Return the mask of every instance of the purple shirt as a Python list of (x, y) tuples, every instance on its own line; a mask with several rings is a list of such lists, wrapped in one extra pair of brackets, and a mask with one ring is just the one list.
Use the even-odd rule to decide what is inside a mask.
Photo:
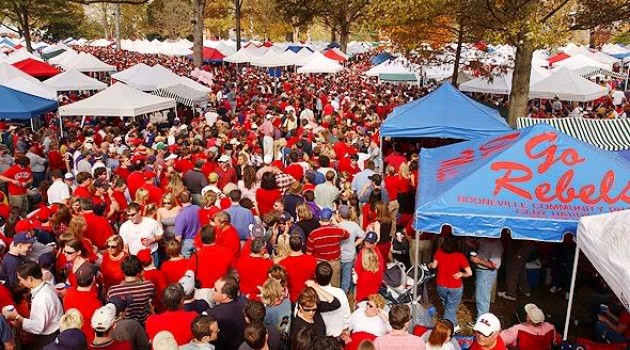
[(182, 208), (179, 212), (175, 219), (175, 223), (174, 232), (176, 237), (182, 237), (182, 240), (190, 239), (194, 239), (197, 233), (200, 229), (199, 214), (200, 207), (196, 205), (191, 204)]

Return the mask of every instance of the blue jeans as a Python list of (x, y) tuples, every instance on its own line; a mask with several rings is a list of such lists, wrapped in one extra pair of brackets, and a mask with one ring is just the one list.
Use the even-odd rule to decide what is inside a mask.
[(618, 333), (610, 329), (606, 324), (601, 321), (597, 321), (595, 324), (595, 328), (596, 332), (597, 340), (601, 342), (608, 342), (612, 344), (626, 342), (624, 335)]
[(437, 291), (440, 298), (441, 302), (445, 309), (443, 318), (448, 320), (454, 325), (458, 325), (457, 316), (457, 311), (462, 298), (463, 292), (463, 287), (457, 288), (448, 288), (440, 286), (437, 286)]
[(348, 293), (352, 285), (352, 271), (354, 264), (354, 260), (347, 262), (342, 261), (341, 264), (341, 289), (346, 293)]
[(194, 250), (194, 239), (183, 239), (182, 242), (182, 248), (181, 253), (185, 258), (189, 258), (192, 254)]
[(159, 268), (160, 264), (159, 254), (159, 250), (157, 250), (151, 254), (153, 258), (154, 266), (157, 268)]
[(489, 312), (491, 299), (491, 294), (494, 282), (496, 281), (497, 275), (497, 270), (490, 270), (476, 268), (475, 275), (475, 296), (477, 312), (477, 318), (481, 315)]

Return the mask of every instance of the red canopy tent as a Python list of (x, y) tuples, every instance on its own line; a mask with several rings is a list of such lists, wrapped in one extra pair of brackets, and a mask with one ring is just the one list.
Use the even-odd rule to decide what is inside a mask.
[(262, 46), (263, 46), (268, 48), (273, 46), (273, 43), (270, 41), (266, 41)]
[(553, 56), (548, 59), (549, 64), (553, 64), (557, 62), (561, 61), (570, 57), (572, 57), (571, 56), (563, 52), (561, 52)]
[(214, 48), (207, 47), (203, 47), (203, 59), (204, 61), (215, 62), (222, 62), (222, 61), (225, 56), (219, 51)]
[(324, 56), (330, 59), (335, 60), (339, 62), (343, 62), (346, 61), (346, 58), (340, 55), (333, 50), (331, 49), (332, 50), (327, 50), (324, 54)]
[(34, 77), (39, 78), (49, 78), (54, 76), (60, 73), (58, 69), (52, 66), (47, 63), (30, 58), (13, 64), (17, 68)]

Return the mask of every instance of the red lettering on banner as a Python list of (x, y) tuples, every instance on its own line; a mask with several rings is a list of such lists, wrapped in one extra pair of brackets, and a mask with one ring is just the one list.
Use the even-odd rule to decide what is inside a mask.
[[(535, 198), (544, 204), (556, 200), (566, 204), (578, 199), (586, 204), (595, 205), (603, 201), (609, 204), (614, 204), (621, 201), (630, 204), (630, 180), (617, 196), (610, 194), (615, 182), (615, 173), (609, 169), (604, 175), (599, 185), (599, 191), (595, 184), (588, 184), (576, 189), (572, 184), (575, 174), (575, 170), (569, 168), (558, 178), (555, 184), (544, 182), (536, 185), (533, 196), (527, 189), (522, 188), (522, 184), (527, 183), (534, 178), (532, 169), (523, 164), (511, 161), (497, 161), (490, 166), (493, 171), (503, 171), (503, 175), (495, 180), (494, 196), (504, 189), (529, 200)], [(555, 164), (559, 162), (570, 168), (585, 161), (574, 148), (568, 148), (564, 150), (557, 157), (558, 147), (555, 143), (558, 134), (552, 133), (545, 133), (534, 137), (525, 144), (525, 152), (527, 157), (533, 160), (542, 159), (542, 163), (537, 167), (538, 173), (544, 174)], [(534, 149), (544, 143), (550, 143), (537, 153)]]
[(458, 173), (458, 168), (459, 168), (473, 161), (474, 159), (474, 151), (470, 149), (461, 152), (458, 157), (445, 160), (440, 163), (440, 167), (437, 172), (437, 180), (442, 182), (451, 178), (455, 177)]
[(516, 132), (514, 133), (508, 134), (491, 140), (480, 147), (479, 149), (481, 153), (481, 157), (484, 159), (488, 158), (489, 156), (502, 150), (508, 147), (514, 140), (520, 136), (520, 132)]

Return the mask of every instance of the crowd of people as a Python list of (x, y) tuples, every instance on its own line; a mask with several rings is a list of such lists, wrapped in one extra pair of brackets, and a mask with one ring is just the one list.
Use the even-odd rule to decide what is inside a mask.
[[(526, 305), (527, 318), (522, 325), (502, 331), (499, 319), (490, 312), (491, 295), (503, 254), (502, 240), (482, 239), (464, 243), (446, 234), (439, 241), (430, 234), (417, 232), (411, 227), (418, 176), (417, 152), (412, 144), (400, 143), (381, 148), (378, 127), (392, 108), (426, 94), (428, 89), (405, 85), (377, 84), (360, 74), (369, 66), (369, 56), (358, 56), (343, 73), (332, 76), (305, 76), (287, 73), (277, 81), (263, 71), (249, 67), (213, 67), (214, 83), (208, 110), (168, 111), (165, 124), (153, 124), (148, 117), (134, 121), (89, 117), (83, 126), (74, 124), (59, 138), (58, 117), (50, 114), (44, 127), (38, 130), (4, 125), (0, 150), (0, 219), (2, 226), (0, 283), (0, 348), (65, 349), (308, 349), (460, 349), (452, 337), (461, 330), (456, 313), (462, 298), (463, 280), (475, 275), (477, 317), (471, 325), (476, 337), (472, 349), (503, 349), (516, 346), (518, 330), (540, 336), (554, 330), (536, 304)], [(411, 335), (412, 312), (407, 304), (389, 305), (379, 292), (389, 260), (401, 254), (399, 246), (413, 250), (418, 235), (419, 259), (405, 262), (409, 265), (424, 263), (437, 270), (437, 291), (445, 314), (426, 334)], [(85, 47), (99, 58), (122, 69), (139, 62), (160, 63), (180, 74), (189, 74), (192, 66), (186, 60)], [(508, 297), (515, 298), (526, 262), (515, 252), (507, 263), (517, 277), (507, 283)], [(477, 253), (470, 258), (459, 250), (464, 244)]]

